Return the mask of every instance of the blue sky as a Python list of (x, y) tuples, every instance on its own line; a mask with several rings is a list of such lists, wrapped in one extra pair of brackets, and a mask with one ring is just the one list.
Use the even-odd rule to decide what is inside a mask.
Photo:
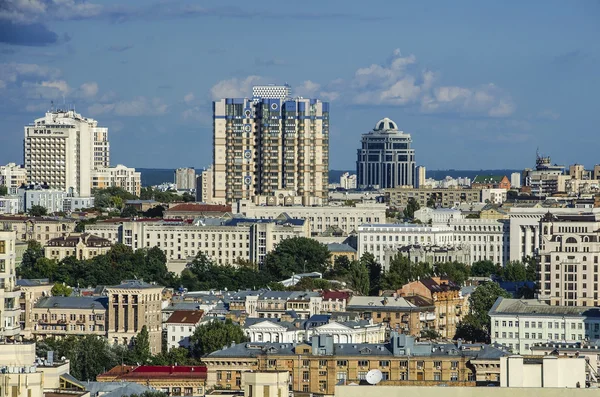
[(76, 110), (109, 128), (112, 163), (138, 167), (208, 166), (212, 162), (211, 100), (224, 96), (248, 96), (253, 83), (290, 83), (295, 93), (331, 101), (331, 169), (353, 169), (360, 137), (382, 117), (391, 117), (404, 131), (412, 134), (418, 164), (434, 169), (522, 168), (533, 165), (536, 148), (561, 164), (584, 163), (587, 167), (600, 162), (598, 154), (600, 71), (600, 2), (596, 1), (396, 1), (305, 1), (301, 2), (177, 1), (150, 1), (0, 0), (0, 163), (22, 162), (23, 126), (44, 114), (51, 102), (73, 104)]

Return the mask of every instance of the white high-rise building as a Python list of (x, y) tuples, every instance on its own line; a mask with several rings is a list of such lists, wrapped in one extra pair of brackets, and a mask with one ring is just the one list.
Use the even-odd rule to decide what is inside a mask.
[(178, 190), (192, 190), (196, 189), (196, 173), (194, 168), (179, 168), (175, 170), (175, 175), (174, 182)]
[(9, 163), (4, 166), (0, 166), (0, 186), (6, 186), (8, 191), (8, 195), (15, 195), (19, 187), (27, 182), (27, 174), (26, 169), (14, 163)]
[(19, 319), (21, 310), (19, 302), (20, 292), (16, 284), (15, 258), (16, 256), (16, 232), (12, 231), (0, 231), (0, 342), (7, 340), (13, 340), (21, 332)]
[(511, 183), (511, 187), (516, 188), (520, 188), (521, 186), (521, 173), (517, 172), (513, 172), (515, 173), (512, 173), (510, 179)]
[(91, 195), (91, 173), (95, 168), (107, 166), (109, 161), (109, 154), (108, 133), (106, 128), (98, 127), (96, 120), (86, 118), (72, 110), (58, 110), (47, 112), (44, 117), (36, 119), (32, 125), (25, 126), (24, 151), (25, 166), (28, 182), (34, 184), (47, 184), (52, 188), (57, 189), (80, 196), (87, 197)]
[(288, 84), (280, 85), (271, 84), (267, 85), (254, 86), (252, 90), (252, 94), (254, 98), (286, 99), (291, 97), (291, 88)]
[(347, 172), (340, 177), (340, 187), (344, 189), (349, 190), (356, 189), (357, 187), (357, 177), (355, 173), (351, 175)]

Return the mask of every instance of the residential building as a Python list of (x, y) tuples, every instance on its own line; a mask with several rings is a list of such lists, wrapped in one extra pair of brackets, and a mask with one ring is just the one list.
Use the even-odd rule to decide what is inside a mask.
[(346, 311), (353, 313), (358, 313), (363, 320), (372, 320), (374, 324), (386, 323), (389, 329), (398, 331), (408, 335), (416, 336), (420, 336), (421, 331), (428, 329), (435, 329), (435, 307), (432, 301), (420, 296), (402, 297), (383, 297), (361, 296), (353, 296), (346, 305)]
[(340, 177), (340, 187), (347, 190), (352, 190), (357, 188), (357, 178), (356, 174), (351, 174), (347, 172)]
[(260, 206), (245, 200), (237, 203), (234, 207), (234, 211), (250, 218), (265, 219), (275, 219), (284, 214), (293, 219), (306, 219), (309, 223), (311, 236), (319, 235), (331, 229), (340, 229), (344, 236), (356, 233), (360, 225), (364, 223), (377, 223), (384, 222), (386, 218), (386, 208), (385, 204), (375, 203), (357, 203), (351, 206), (303, 206), (299, 205), (285, 206)]
[(156, 391), (164, 393), (171, 396), (204, 396), (206, 393), (206, 378), (207, 368), (204, 366), (185, 366), (181, 365), (171, 366), (150, 366), (146, 365), (132, 366), (121, 365), (113, 368), (103, 374), (98, 375), (96, 378), (98, 382), (131, 382), (140, 384), (151, 388)]
[(108, 253), (112, 246), (111, 242), (107, 239), (86, 233), (74, 233), (49, 240), (44, 248), (44, 253), (46, 258), (53, 259), (60, 261), (69, 256), (74, 257), (79, 260), (86, 260)]
[(433, 208), (425, 206), (421, 208), (414, 212), (414, 219), (418, 220), (422, 223), (427, 224), (445, 224), (449, 223), (451, 219), (462, 219), (463, 216), (460, 210), (453, 208)]
[(600, 309), (568, 306), (552, 306), (540, 300), (534, 299), (510, 299), (499, 297), (488, 313), (491, 319), (491, 341), (507, 347), (517, 354), (526, 355), (538, 354), (532, 348), (537, 344), (550, 342), (565, 343), (574, 343), (586, 340), (600, 340)]
[(240, 218), (200, 218), (195, 221), (155, 220), (109, 220), (86, 226), (86, 232), (110, 240), (112, 244), (121, 243), (129, 246), (136, 250), (141, 248), (158, 247), (165, 253), (168, 261), (185, 260), (195, 257), (201, 251), (218, 264), (234, 265), (238, 259), (248, 260), (258, 264), (262, 263), (265, 255), (275, 248), (276, 244), (284, 239), (294, 237), (309, 237), (308, 222), (298, 219), (287, 219), (267, 220)]
[(254, 313), (254, 317), (263, 318), (281, 318), (287, 311), (294, 311), (299, 319), (307, 319), (313, 315), (321, 313), (321, 304), (323, 299), (318, 292), (312, 292), (296, 291), (292, 292), (284, 291), (267, 291), (257, 296), (248, 296), (246, 301), (252, 300), (256, 301), (254, 309), (250, 313)]
[[(309, 343), (294, 344), (290, 343), (247, 343), (239, 344), (214, 352), (203, 358), (207, 368), (207, 387), (222, 388), (240, 391), (242, 374), (247, 372), (274, 371), (289, 371), (291, 390), (297, 393), (312, 393), (320, 395), (333, 395), (336, 385), (363, 382), (369, 370), (379, 369), (382, 373), (382, 384), (392, 380), (396, 386), (413, 384), (430, 385), (474, 386), (478, 378), (484, 378), (486, 370), (500, 378), (500, 358), (507, 353), (488, 345), (476, 344), (417, 342), (409, 336), (392, 332), (389, 343), (334, 343), (331, 335), (315, 335)], [(476, 365), (481, 369), (480, 373), (475, 370)], [(483, 367), (482, 362), (489, 367)]]
[(241, 375), (244, 395), (245, 396), (279, 397), (282, 396), (289, 395), (289, 386), (290, 376), (288, 371), (267, 371), (265, 372), (246, 372)]
[(165, 211), (163, 217), (165, 219), (171, 219), (192, 220), (198, 218), (219, 218), (231, 212), (231, 206), (199, 203), (186, 203), (182, 204), (176, 204)]
[(511, 186), (510, 181), (507, 176), (503, 175), (477, 175), (470, 185), (474, 188), (489, 189), (502, 189), (509, 190)]
[(586, 362), (584, 358), (576, 358), (549, 356), (536, 360), (527, 359), (521, 356), (500, 357), (501, 374), (500, 387), (523, 388), (529, 387), (534, 388), (545, 388), (549, 387), (558, 388), (580, 388), (585, 386)]
[(466, 313), (462, 310), (465, 300), (460, 291), (461, 287), (450, 280), (439, 277), (431, 277), (421, 280), (414, 281), (404, 285), (402, 288), (396, 291), (397, 296), (405, 297), (410, 296), (421, 296), (426, 298), (434, 303), (435, 313), (434, 328), (444, 339), (453, 340), (456, 333), (457, 325)]
[(45, 296), (38, 299), (34, 304), (30, 316), (25, 323), (30, 324), (31, 328), (25, 328), (25, 332), (36, 338), (60, 338), (68, 336), (76, 336), (95, 335), (105, 337), (107, 331), (106, 326), (108, 314), (108, 297), (82, 296), (65, 297), (61, 296)]
[(214, 197), (219, 203), (223, 200), (229, 204), (241, 199), (251, 199), (258, 195), (273, 196), (277, 190), (289, 190), (301, 197), (308, 203), (312, 197), (327, 201), (329, 160), (329, 103), (317, 99), (299, 98), (285, 98), (257, 89), (254, 99), (242, 98), (228, 98), (213, 102), (213, 173)]
[(47, 112), (44, 117), (36, 119), (32, 125), (25, 126), (24, 153), (28, 182), (34, 184), (48, 184), (51, 188), (85, 197), (91, 196), (92, 180), (92, 171), (96, 168), (107, 165), (109, 160), (109, 147), (106, 128), (98, 127), (98, 121), (84, 117), (72, 110), (57, 110)]
[(565, 167), (557, 164), (552, 165), (550, 156), (541, 156), (536, 153), (536, 170), (528, 169), (523, 170), (523, 186), (530, 188), (532, 195), (540, 197), (550, 196), (555, 193), (561, 190), (559, 186), (564, 182), (564, 173)]
[(599, 348), (598, 341), (590, 342), (558, 342), (553, 341), (551, 342), (543, 342), (534, 344), (530, 346), (531, 354), (535, 356), (556, 356), (574, 358), (582, 358), (586, 360), (588, 364), (586, 368), (586, 387), (597, 385), (599, 381), (600, 367), (600, 356), (598, 353)]
[(163, 287), (146, 283), (140, 280), (128, 280), (119, 285), (106, 288), (108, 300), (108, 312), (107, 337), (111, 343), (129, 345), (145, 325), (149, 335), (150, 350), (153, 355), (161, 352), (162, 338), (161, 304)]
[(427, 178), (426, 177), (426, 167), (424, 166), (417, 166), (416, 169), (416, 182), (415, 187), (418, 188), (425, 186)]
[(341, 291), (329, 291), (327, 290), (322, 292), (321, 313), (328, 313), (345, 312), (347, 303), (351, 295), (347, 292)]
[(19, 302), (20, 292), (16, 283), (15, 256), (16, 234), (12, 231), (0, 231), (0, 342), (14, 341), (20, 333), (20, 325), (19, 321), (21, 312)]
[(515, 172), (511, 174), (510, 180), (511, 188), (517, 188), (515, 189), (521, 188), (521, 173), (517, 172)]
[(392, 189), (386, 189), (386, 201), (390, 207), (397, 208), (405, 208), (410, 198), (415, 199), (418, 204), (422, 207), (428, 206), (428, 203), (432, 203), (438, 206), (449, 208), (454, 207), (461, 203), (480, 203), (481, 190), (469, 188), (427, 188), (397, 187)]
[(361, 147), (357, 152), (357, 174), (359, 187), (392, 188), (399, 186), (414, 186), (416, 181), (416, 174), (415, 151), (411, 146), (412, 140), (411, 135), (399, 130), (396, 123), (387, 117), (378, 121), (372, 131), (362, 135), (361, 140)]
[(62, 212), (64, 208), (64, 200), (67, 196), (66, 192), (54, 189), (50, 189), (48, 185), (25, 185), (20, 187), (17, 192), (19, 200), (19, 211), (24, 213), (29, 211), (34, 206), (40, 206), (46, 208), (48, 213), (53, 213)]
[[(213, 167), (211, 166), (208, 168), (203, 170), (200, 175), (197, 176), (196, 181), (196, 201), (209, 204), (213, 203), (217, 204), (214, 202), (213, 181)], [(224, 204), (224, 199), (223, 202), (219, 204)]]
[(459, 219), (455, 218), (450, 220), (448, 224), (454, 231), (454, 235), (453, 244), (470, 250), (470, 261), (468, 264), (483, 260), (489, 260), (495, 263), (503, 265), (509, 261), (509, 250), (510, 246), (509, 231), (509, 223), (501, 219)]
[(501, 205), (503, 203), (507, 200), (507, 189), (501, 188), (482, 188), (481, 193), (481, 202)]
[(94, 207), (95, 199), (94, 197), (72, 197), (66, 196), (63, 201), (63, 211), (68, 213), (77, 211), (85, 209), (89, 209)]
[(538, 268), (539, 298), (552, 305), (579, 306), (599, 306), (598, 271), (600, 252), (600, 213), (591, 213), (576, 215), (555, 215), (549, 212), (540, 221), (541, 240), (539, 253), (540, 261)]
[(429, 245), (412, 244), (392, 248), (385, 248), (384, 257), (385, 268), (389, 267), (390, 262), (398, 255), (406, 257), (413, 263), (426, 263), (430, 264), (450, 262), (458, 262), (468, 264), (472, 264), (469, 247), (446, 245), (447, 246)]
[(347, 258), (349, 261), (358, 260), (356, 249), (347, 244), (339, 243), (331, 243), (326, 245), (331, 255), (332, 264), (337, 258), (342, 256)]
[(0, 186), (6, 186), (8, 191), (8, 195), (17, 195), (17, 189), (22, 185), (27, 183), (27, 173), (26, 169), (21, 166), (14, 163), (9, 163), (6, 165), (0, 166)]
[(49, 279), (21, 279), (16, 281), (21, 293), (19, 300), (21, 311), (19, 322), (20, 320), (21, 335), (25, 338), (32, 339), (32, 335), (31, 331), (34, 327), (34, 318), (33, 313), (35, 304), (42, 298), (51, 296), (51, 291), (55, 283), (50, 283)]
[(189, 348), (190, 346), (190, 338), (194, 333), (201, 321), (204, 313), (202, 310), (195, 310), (193, 311), (174, 311), (164, 324), (164, 328), (166, 329), (167, 343), (167, 349), (170, 350), (174, 348), (182, 347)]
[(118, 166), (112, 167), (97, 168), (91, 172), (91, 183), (92, 189), (105, 189), (109, 187), (118, 187), (123, 189), (132, 195), (139, 196), (141, 191), (141, 173), (136, 171), (135, 168), (130, 168), (120, 164)]
[(63, 236), (74, 231), (76, 224), (75, 220), (63, 218), (36, 217), (16, 216), (0, 216), (0, 230), (11, 230), (16, 232), (16, 237), (18, 241), (25, 242), (32, 240), (36, 240), (43, 246), (51, 239)]
[(265, 85), (253, 86), (252, 91), (252, 97), (258, 99), (262, 98), (275, 99), (286, 99), (291, 97), (292, 93), (291, 86), (287, 84), (281, 85), (271, 84)]
[(177, 168), (174, 173), (174, 182), (178, 190), (196, 190), (196, 173), (194, 168)]
[(15, 215), (19, 213), (19, 196), (5, 196), (0, 198), (0, 215)]

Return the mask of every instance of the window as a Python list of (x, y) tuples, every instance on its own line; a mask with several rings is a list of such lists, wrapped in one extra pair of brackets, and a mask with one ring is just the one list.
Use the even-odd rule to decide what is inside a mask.
[(459, 362), (457, 361), (452, 361), (451, 364), (451, 369), (457, 369), (458, 367)]
[(358, 362), (358, 366), (361, 367), (367, 367), (369, 366), (369, 362), (366, 360), (359, 360)]
[(343, 367), (347, 366), (347, 361), (345, 360), (338, 360), (337, 362), (337, 366), (339, 367)]
[(451, 372), (450, 380), (453, 381), (458, 381), (458, 373), (456, 372)]
[(358, 379), (361, 380), (365, 380), (366, 378), (367, 372), (363, 371), (359, 371), (358, 374)]
[(389, 367), (390, 363), (390, 362), (386, 360), (387, 361), (379, 361), (379, 366), (382, 367)]
[(436, 381), (440, 381), (441, 379), (441, 372), (434, 372), (433, 376), (433, 380)]
[(434, 367), (439, 369), (440, 367), (441, 369), (442, 363), (441, 361), (434, 361)]
[(303, 374), (303, 381), (304, 381), (308, 382), (309, 380), (309, 373), (308, 371), (304, 371)]
[(276, 360), (271, 359), (269, 360), (268, 361), (268, 366), (272, 367), (276, 366)]
[(2, 240), (0, 240), (0, 254), (5, 254), (6, 252), (6, 241)]

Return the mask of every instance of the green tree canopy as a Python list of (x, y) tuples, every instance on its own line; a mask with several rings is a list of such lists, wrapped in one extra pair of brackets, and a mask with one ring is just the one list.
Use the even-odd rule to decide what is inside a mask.
[(455, 261), (453, 262), (449, 262), (439, 263), (435, 264), (435, 273), (439, 276), (446, 276), (448, 279), (461, 286), (463, 286), (467, 279), (469, 278), (471, 270), (470, 267), (465, 264), (460, 262)]
[(72, 293), (72, 288), (61, 283), (55, 283), (53, 287), (51, 291), (51, 292), (53, 296), (63, 296), (67, 297), (71, 295)]
[(44, 216), (48, 214), (47, 208), (39, 205), (34, 205), (29, 209), (28, 214), (31, 216), (37, 217), (40, 216)]
[(8, 193), (8, 188), (4, 185), (0, 185), (0, 196), (6, 196)]
[(144, 364), (149, 363), (151, 358), (151, 354), (149, 338), (149, 333), (145, 324), (135, 338), (133, 348), (131, 354), (132, 360), (137, 363)]
[(121, 217), (128, 218), (136, 217), (138, 215), (138, 211), (132, 206), (126, 206), (121, 212)]
[(492, 261), (488, 260), (481, 260), (472, 264), (471, 269), (471, 275), (475, 277), (489, 277), (492, 275), (497, 273), (497, 267)]
[(414, 219), (414, 212), (420, 209), (420, 206), (416, 199), (412, 197), (410, 197), (404, 210), (403, 213), (405, 219)]
[(370, 283), (369, 270), (363, 261), (355, 261), (350, 262), (349, 275), (348, 280), (353, 290), (357, 293), (361, 295), (368, 295), (370, 291)]
[(369, 295), (378, 295), (380, 288), (381, 290), (382, 267), (376, 260), (373, 254), (369, 252), (365, 252), (360, 259), (360, 263), (368, 270), (369, 278)]
[(431, 276), (433, 274), (433, 270), (429, 264), (425, 263), (412, 263), (407, 257), (397, 254), (390, 262), (389, 268), (383, 273), (381, 284), (381, 288), (385, 290), (396, 290), (401, 288), (405, 284), (411, 281)]
[(527, 280), (528, 276), (527, 267), (523, 262), (517, 261), (509, 261), (504, 267), (502, 274), (502, 279), (505, 281), (519, 282), (522, 281), (534, 281), (532, 280)]
[(230, 318), (223, 322), (215, 320), (203, 325), (197, 327), (194, 333), (190, 338), (191, 350), (194, 357), (201, 357), (220, 349), (233, 343), (241, 343), (247, 341), (242, 329), (239, 325), (233, 323)]
[(326, 245), (320, 243), (313, 239), (302, 237), (295, 237), (281, 241), (274, 250), (270, 252), (265, 256), (264, 263), (264, 270), (271, 274), (274, 279), (279, 280), (290, 277), (294, 274), (309, 272), (317, 272), (324, 273), (326, 269), (330, 267), (330, 253)]

